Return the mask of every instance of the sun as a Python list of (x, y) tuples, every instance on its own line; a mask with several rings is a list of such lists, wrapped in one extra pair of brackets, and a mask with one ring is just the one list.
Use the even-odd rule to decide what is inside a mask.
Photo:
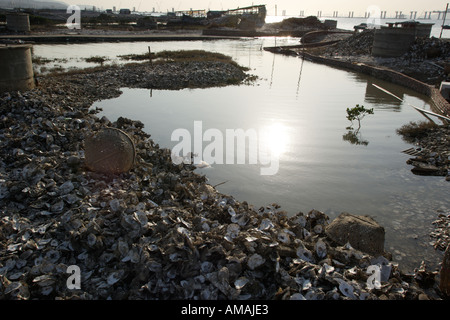
[(279, 122), (276, 122), (270, 125), (269, 125), (263, 129), (263, 144), (269, 153), (270, 152), (271, 156), (275, 156), (279, 157), (288, 150), (289, 142), (289, 138), (288, 127)]

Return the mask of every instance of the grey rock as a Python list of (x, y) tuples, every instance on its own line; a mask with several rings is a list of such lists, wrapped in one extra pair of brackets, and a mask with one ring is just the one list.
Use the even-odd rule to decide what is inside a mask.
[(368, 216), (359, 216), (346, 213), (342, 213), (326, 227), (326, 234), (334, 241), (342, 245), (346, 244), (348, 241), (353, 248), (354, 248), (367, 253), (376, 255), (384, 252), (385, 230), (375, 220)]

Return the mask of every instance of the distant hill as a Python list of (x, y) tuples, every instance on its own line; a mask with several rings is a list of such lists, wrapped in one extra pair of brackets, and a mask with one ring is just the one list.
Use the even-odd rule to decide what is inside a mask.
[(0, 0), (0, 8), (22, 8), (45, 9), (66, 9), (69, 5), (61, 1), (53, 1), (49, 0), (45, 1), (31, 0)]

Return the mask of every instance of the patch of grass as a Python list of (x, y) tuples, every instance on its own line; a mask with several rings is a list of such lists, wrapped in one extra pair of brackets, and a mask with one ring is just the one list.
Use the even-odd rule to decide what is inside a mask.
[(49, 69), (48, 70), (49, 73), (59, 73), (64, 71), (64, 68), (63, 67), (59, 65), (55, 65), (55, 66)]
[(155, 54), (157, 58), (162, 58), (167, 60), (180, 61), (222, 61), (227, 62), (232, 61), (232, 58), (220, 53), (210, 52), (202, 50), (186, 50), (168, 51), (164, 50)]
[[(147, 53), (143, 53), (141, 54), (137, 54), (119, 55), (118, 57), (123, 60), (129, 60), (138, 61), (149, 60), (149, 54)], [(152, 59), (156, 58), (154, 53), (151, 53)]]
[(92, 63), (98, 63), (102, 65), (103, 65), (104, 62), (108, 60), (106, 57), (100, 56), (93, 56), (91, 57), (83, 59), (87, 62)]
[(51, 62), (51, 60), (40, 56), (33, 56), (32, 59), (32, 63), (36, 65), (41, 65), (46, 64), (50, 62)]
[(418, 138), (420, 139), (421, 138), (427, 135), (428, 131), (433, 128), (437, 128), (439, 126), (433, 122), (429, 121), (420, 121), (416, 122), (412, 121), (407, 124), (403, 125), (403, 126), (396, 130), (397, 134), (401, 135), (405, 140), (409, 141), (413, 141)]
[(68, 61), (68, 59), (66, 58), (57, 58), (53, 59), (54, 62), (65, 63), (69, 62)]
[(165, 59), (167, 61), (181, 62), (198, 61), (217, 61), (230, 64), (237, 67), (243, 71), (248, 71), (249, 69), (238, 64), (229, 56), (220, 53), (201, 50), (180, 50), (176, 51), (162, 51), (155, 54), (157, 58)]
[[(231, 64), (239, 68), (243, 71), (248, 71), (249, 69), (245, 67), (239, 65), (229, 56), (220, 53), (212, 52), (201, 50), (185, 50), (169, 51), (165, 50), (156, 53), (152, 52), (151, 55), (152, 60), (157, 60), (154, 62), (181, 62), (204, 61), (217, 61)], [(149, 53), (144, 53), (140, 54), (132, 54), (117, 56), (124, 60), (129, 60), (138, 61), (149, 60)]]
[(50, 72), (45, 75), (45, 76), (50, 77), (55, 77), (66, 76), (84, 74), (89, 74), (97, 72), (101, 72), (107, 70), (111, 68), (111, 66), (95, 66), (97, 67), (81, 68), (71, 68), (68, 70), (62, 69), (64, 68), (53, 69), (47, 70)]
[(52, 62), (67, 63), (69, 59), (65, 58), (58, 58), (50, 59), (35, 55), (33, 55), (32, 60), (33, 64), (38, 65), (48, 64), (48, 63)]
[[(169, 51), (165, 50), (157, 53), (152, 52), (152, 59), (162, 59), (168, 61), (223, 61), (228, 62), (233, 61), (231, 57), (218, 53), (210, 52), (202, 50), (185, 50)], [(117, 57), (126, 60), (133, 60), (137, 61), (142, 60), (149, 60), (149, 53), (143, 53), (141, 54), (135, 54), (121, 55)]]

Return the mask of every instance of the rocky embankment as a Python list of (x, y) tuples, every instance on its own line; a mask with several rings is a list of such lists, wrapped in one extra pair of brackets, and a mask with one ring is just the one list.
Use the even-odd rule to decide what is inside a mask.
[[(437, 288), (435, 272), (430, 272), (421, 264), (413, 274), (406, 274), (382, 255), (371, 255), (358, 250), (347, 244), (337, 243), (327, 234), (328, 216), (316, 210), (288, 217), (276, 204), (258, 209), (218, 192), (206, 182), (206, 178), (194, 172), (194, 167), (186, 164), (173, 165), (170, 150), (161, 148), (142, 130), (142, 122), (120, 118), (112, 123), (89, 110), (94, 100), (111, 98), (120, 94), (120, 87), (153, 87), (171, 89), (193, 86), (223, 85), (246, 77), (239, 68), (210, 62), (200, 65), (193, 61), (184, 64), (162, 65), (152, 68), (142, 65), (114, 67), (90, 73), (75, 73), (39, 79), (39, 86), (32, 91), (3, 93), (0, 100), (0, 299), (338, 299), (441, 299), (441, 294)], [(129, 172), (116, 175), (103, 174), (87, 170), (84, 164), (84, 139), (106, 127), (120, 128), (134, 140), (137, 162)], [(67, 285), (71, 270), (78, 267), (81, 271), (80, 288)], [(381, 273), (378, 283), (370, 282), (371, 266), (376, 266)]]
[(450, 41), (439, 39), (434, 37), (423, 39), (418, 38), (411, 46), (408, 52), (402, 56), (397, 58), (391, 58), (375, 57), (371, 56), (374, 36), (374, 30), (366, 30), (342, 41), (334, 45), (323, 48), (314, 49), (314, 53), (335, 59), (365, 63), (369, 65), (383, 66), (402, 73), (423, 82), (433, 85), (440, 85), (441, 82), (449, 79), (449, 71), (444, 69), (449, 64), (450, 50)]
[(327, 26), (316, 17), (314, 16), (310, 16), (303, 18), (288, 18), (276, 23), (267, 23), (258, 30), (268, 32), (293, 31), (300, 31), (305, 32), (317, 30), (328, 30)]
[[(96, 89), (91, 89), (96, 91), (100, 90), (98, 99), (110, 98), (119, 94), (117, 90), (121, 87), (163, 89), (167, 89), (176, 90), (184, 88), (194, 88), (222, 86), (241, 83), (248, 78), (243, 69), (232, 64), (215, 61), (192, 61), (190, 62), (184, 62), (157, 64), (153, 66), (149, 63), (141, 63), (129, 64), (125, 66), (99, 68), (99, 70), (93, 69), (93, 72), (75, 71), (68, 75), (60, 77), (60, 81), (68, 81), (72, 83), (81, 85), (86, 81), (92, 82)], [(109, 92), (110, 91), (116, 91), (116, 94)], [(78, 76), (79, 72), (84, 73)]]
[(409, 159), (407, 163), (414, 166), (412, 170), (413, 173), (421, 175), (427, 175), (446, 176), (446, 180), (450, 181), (450, 125), (442, 126), (432, 126), (426, 129), (420, 130), (420, 133), (416, 133), (412, 135), (404, 134), (403, 137), (409, 142), (414, 143), (417, 147), (410, 151), (410, 153), (414, 153), (414, 157)]

